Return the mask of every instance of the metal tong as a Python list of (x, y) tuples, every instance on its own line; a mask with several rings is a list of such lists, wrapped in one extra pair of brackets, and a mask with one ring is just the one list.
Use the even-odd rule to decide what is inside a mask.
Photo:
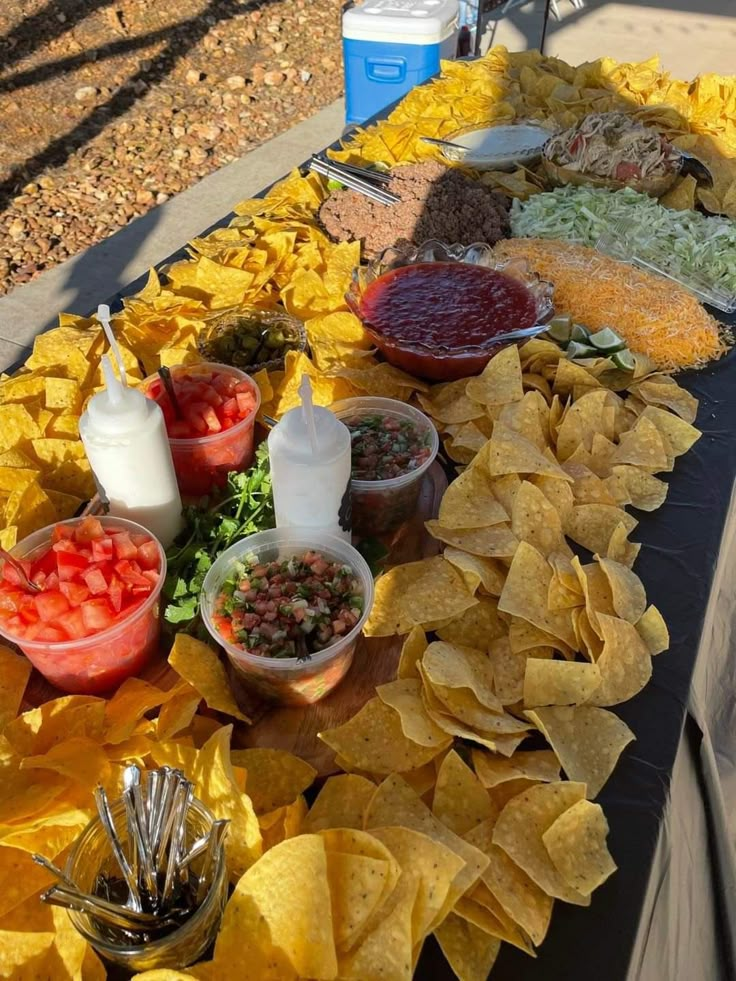
[(327, 178), (336, 180), (347, 187), (381, 204), (389, 205), (398, 203), (400, 198), (379, 185), (385, 185), (389, 179), (389, 175), (366, 170), (348, 165), (339, 164), (317, 156), (312, 156), (309, 163), (309, 169)]

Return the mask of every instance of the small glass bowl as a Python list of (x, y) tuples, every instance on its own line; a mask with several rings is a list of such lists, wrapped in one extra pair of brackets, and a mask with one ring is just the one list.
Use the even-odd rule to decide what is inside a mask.
[[(133, 972), (167, 968), (181, 969), (196, 962), (213, 942), (218, 930), (228, 895), (228, 879), (224, 847), (220, 847), (210, 888), (203, 902), (190, 918), (168, 935), (139, 946), (116, 945), (101, 932), (88, 914), (69, 910), (72, 924), (97, 952), (108, 961)], [(65, 873), (82, 891), (93, 892), (96, 878), (101, 869), (115, 867), (107, 836), (99, 819), (95, 818), (85, 828), (75, 843), (66, 864)], [(215, 819), (211, 812), (195, 797), (190, 805), (187, 815), (187, 846), (210, 830)], [(111, 813), (121, 841), (125, 844), (127, 840), (125, 808), (122, 799), (111, 803)], [(197, 875), (203, 860), (202, 855), (191, 863), (192, 871)]]
[(448, 381), (479, 374), (498, 349), (517, 341), (518, 332), (493, 333), (480, 346), (459, 343), (431, 344), (394, 339), (382, 334), (362, 317), (361, 302), (364, 291), (378, 278), (393, 270), (406, 265), (456, 262), (481, 266), (503, 274), (523, 284), (536, 302), (536, 316), (523, 340), (544, 331), (554, 312), (552, 301), (553, 285), (540, 279), (522, 258), (498, 262), (491, 247), (480, 242), (469, 246), (444, 244), (437, 241), (428, 241), (415, 249), (392, 247), (386, 250), (372, 263), (354, 270), (351, 287), (345, 298), (350, 308), (361, 320), (367, 332), (388, 362), (412, 375), (436, 381)]
[[(280, 309), (266, 310), (253, 306), (219, 310), (205, 321), (206, 326), (200, 334), (197, 343), (198, 350), (205, 361), (227, 364), (251, 375), (261, 370), (283, 370), (287, 351), (305, 352), (307, 345), (306, 331), (303, 322)], [(283, 334), (286, 344), (279, 349), (282, 353), (272, 357), (262, 357), (255, 361), (249, 360), (248, 353), (237, 340), (242, 321), (257, 320), (264, 330), (277, 330)]]

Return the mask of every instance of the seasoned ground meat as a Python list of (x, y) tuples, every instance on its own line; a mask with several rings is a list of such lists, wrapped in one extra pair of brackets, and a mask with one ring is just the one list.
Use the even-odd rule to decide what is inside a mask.
[(491, 191), (459, 170), (447, 167), (437, 162), (401, 166), (392, 172), (388, 190), (400, 197), (400, 203), (385, 206), (351, 190), (334, 191), (321, 206), (319, 217), (327, 233), (337, 241), (362, 240), (366, 257), (371, 257), (392, 245), (407, 241), (418, 245), (430, 239), (436, 239), (447, 244), (471, 245), (477, 242), (492, 244), (509, 234), (508, 198)]

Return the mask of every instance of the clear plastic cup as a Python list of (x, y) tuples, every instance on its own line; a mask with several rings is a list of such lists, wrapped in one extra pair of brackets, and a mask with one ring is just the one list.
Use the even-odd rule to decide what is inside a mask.
[[(251, 413), (232, 427), (219, 433), (192, 438), (168, 438), (178, 483), (181, 494), (194, 497), (206, 496), (215, 488), (225, 486), (228, 472), (245, 470), (251, 464), (254, 450), (254, 426), (261, 399), (258, 385), (244, 372), (231, 366), (206, 362), (177, 366), (170, 369), (174, 382), (179, 378), (196, 378), (197, 374), (214, 372), (233, 376), (240, 382), (247, 382), (255, 397), (255, 406)], [(145, 394), (153, 382), (161, 383), (158, 375), (151, 375), (142, 384), (142, 389)]]
[(351, 480), (351, 486), (353, 532), (360, 535), (382, 534), (394, 530), (415, 513), (423, 476), (435, 460), (439, 446), (439, 438), (436, 429), (428, 417), (418, 409), (397, 400), (377, 397), (356, 397), (334, 403), (329, 407), (344, 423), (348, 418), (379, 415), (388, 416), (414, 425), (420, 433), (425, 435), (430, 452), (428, 457), (419, 467), (398, 477), (382, 480)]
[[(165, 579), (167, 565), (164, 551), (160, 544), (144, 527), (128, 520), (106, 516), (97, 516), (103, 526), (151, 538), (159, 547), (160, 579), (145, 601), (124, 620), (95, 634), (82, 639), (57, 642), (28, 640), (11, 635), (0, 628), (0, 633), (19, 647), (33, 665), (52, 685), (72, 694), (100, 694), (112, 691), (129, 677), (139, 674), (157, 650), (160, 634), (159, 597)], [(54, 525), (39, 530), (24, 539), (12, 549), (12, 556), (21, 559), (33, 559), (50, 547)], [(57, 524), (78, 525), (84, 518), (74, 518)]]
[[(167, 935), (144, 944), (125, 946), (112, 940), (87, 913), (70, 911), (69, 916), (75, 928), (106, 960), (135, 973), (158, 969), (180, 969), (192, 964), (202, 957), (216, 936), (228, 896), (228, 880), (224, 846), (216, 857), (212, 883), (201, 905), (182, 925)], [(93, 892), (98, 873), (103, 869), (118, 873), (107, 836), (97, 816), (85, 828), (75, 843), (67, 861), (65, 873), (83, 892)], [(187, 848), (200, 836), (209, 833), (214, 820), (213, 815), (196, 797), (186, 813)], [(126, 813), (122, 799), (111, 803), (111, 812), (119, 836), (125, 847), (127, 841)], [(193, 860), (191, 868), (195, 875), (199, 874), (203, 860), (201, 856)]]
[[(232, 665), (247, 686), (262, 697), (282, 704), (303, 705), (317, 702), (330, 692), (344, 677), (352, 662), (355, 646), (371, 609), (374, 594), (373, 577), (367, 564), (357, 550), (339, 538), (307, 528), (287, 527), (261, 532), (240, 541), (220, 555), (205, 578), (201, 598), (201, 612), (207, 628), (215, 641), (225, 650)], [(217, 599), (236, 562), (243, 561), (247, 555), (264, 562), (301, 555), (310, 550), (323, 554), (327, 559), (349, 565), (361, 582), (364, 601), (363, 615), (355, 626), (328, 648), (313, 655), (307, 660), (270, 658), (252, 654), (230, 643), (219, 633), (213, 619)]]

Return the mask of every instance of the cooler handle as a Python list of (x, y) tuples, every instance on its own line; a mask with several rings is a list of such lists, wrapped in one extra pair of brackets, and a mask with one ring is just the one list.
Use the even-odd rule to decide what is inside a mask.
[(383, 82), (400, 83), (404, 81), (406, 77), (406, 59), (399, 57), (388, 57), (384, 58), (366, 58), (366, 73), (369, 80), (376, 82)]

